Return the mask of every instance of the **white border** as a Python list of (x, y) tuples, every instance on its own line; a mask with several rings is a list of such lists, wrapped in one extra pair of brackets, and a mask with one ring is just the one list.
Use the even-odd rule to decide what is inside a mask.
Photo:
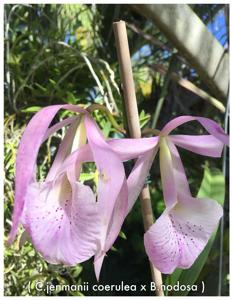
[(1, 197), (0, 204), (1, 216), (2, 216), (1, 220), (0, 233), (0, 242), (1, 240), (0, 247), (0, 294), (3, 294), (3, 290), (4, 284), (3, 280), (4, 264), (3, 237), (4, 239), (4, 198), (3, 194), (4, 194), (3, 188), (4, 184), (4, 135), (3, 133), (4, 127), (3, 122), (4, 124), (4, 113), (3, 115), (4, 107), (4, 20), (3, 15), (4, 17), (4, 12), (3, 5), (0, 5), (0, 20), (1, 36), (0, 41), (1, 45), (0, 58), (0, 83), (1, 81), (0, 89), (0, 93), (2, 97), (0, 99), (2, 99), (0, 102), (0, 136), (1, 140), (0, 149), (0, 165), (2, 165), (3, 166), (2, 170), (0, 174), (1, 182), (0, 193)]
[[(1, 31), (0, 35), (1, 47), (0, 65), (1, 63), (0, 80), (1, 84), (0, 91), (2, 98), (0, 109), (0, 120), (1, 118), (0, 131), (1, 142), (0, 149), (0, 162), (3, 167), (4, 148), (3, 150), (3, 131), (4, 129), (3, 124), (4, 116), (3, 118), (4, 104), (4, 90), (3, 86), (4, 80), (4, 53), (3, 55), (4, 47), (4, 20), (3, 16), (4, 12), (4, 4), (41, 4), (39, 3), (54, 4), (81, 3), (82, 4), (88, 3), (103, 4), (134, 4), (132, 3), (139, 4), (145, 3), (152, 4), (176, 4), (177, 2), (181, 4), (230, 4), (230, 41), (232, 41), (232, 33), (233, 23), (231, 15), (231, 5), (230, 1), (221, 0), (203, 1), (194, 1), (190, 0), (184, 1), (183, 0), (177, 1), (136, 1), (138, 0), (130, 1), (110, 1), (105, 0), (99, 1), (81, 1), (83, 0), (55, 1), (52, 0), (48, 1), (43, 0), (37, 1), (33, 0), (24, 2), (19, 0), (9, 1), (4, 0), (0, 5), (0, 23)], [(3, 198), (2, 196), (0, 202), (2, 214), (2, 225), (0, 229), (0, 238), (1, 242), (0, 247), (0, 257), (1, 255), (0, 264), (0, 297), (5, 298), (3, 295), (4, 286), (3, 277), (3, 234), (3, 217), (4, 207)], [(231, 235), (233, 228), (232, 222), (230, 221), (230, 251), (232, 248), (232, 243), (233, 243)], [(4, 166), (2, 170), (1, 181), (2, 181), (1, 188), (1, 195), (3, 195), (3, 188), (4, 170)], [(60, 297), (56, 296), (52, 299), (58, 299), (65, 298), (65, 299), (74, 298), (72, 296), (68, 296)], [(216, 297), (198, 296), (200, 297), (195, 297), (195, 299), (214, 298)], [(233, 179), (231, 175), (230, 178), (230, 196), (231, 194), (231, 186), (233, 186)], [(233, 70), (233, 65), (232, 60), (230, 55), (230, 70)], [(233, 260), (230, 260), (230, 274), (232, 274), (232, 268)], [(97, 298), (107, 299), (111, 298), (115, 299), (117, 297), (106, 297), (102, 296)], [(230, 134), (233, 129), (233, 125), (230, 120)], [(232, 164), (230, 158), (230, 175), (232, 174)], [(231, 283), (230, 286), (230, 295), (232, 295), (233, 288)], [(36, 299), (43, 299), (48, 297), (43, 296), (43, 297), (37, 296)], [(232, 80), (230, 80), (230, 91), (232, 90)], [(230, 157), (232, 157), (232, 150), (230, 146)], [(17, 298), (22, 299), (25, 297), (19, 295)], [(230, 144), (232, 147), (232, 138), (230, 138)], [(9, 297), (8, 295), (7, 299), (15, 298), (16, 297)], [(228, 297), (224, 296), (223, 299), (228, 299)], [(230, 209), (230, 219), (231, 221), (231, 214), (232, 214)], [(174, 298), (185, 298), (180, 296)], [(31, 295), (26, 298), (33, 298)], [(90, 295), (85, 298), (92, 298)], [(231, 91), (230, 93), (230, 100), (232, 95)], [(231, 46), (230, 48), (230, 53), (231, 55)], [(166, 298), (172, 298), (170, 297), (163, 297)], [(231, 203), (230, 208), (231, 210)], [(231, 250), (230, 255), (231, 257)]]

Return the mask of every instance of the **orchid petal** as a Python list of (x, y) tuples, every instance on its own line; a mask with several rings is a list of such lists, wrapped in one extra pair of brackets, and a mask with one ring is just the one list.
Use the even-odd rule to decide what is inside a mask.
[[(154, 148), (157, 144), (159, 139), (157, 136), (153, 138), (131, 139), (109, 139), (105, 141), (111, 148), (119, 157), (121, 161), (125, 161), (137, 158), (139, 156), (143, 155)], [(77, 159), (77, 156), (80, 155), (78, 150), (72, 153), (67, 158), (63, 164), (61, 171), (62, 173), (64, 172), (66, 168), (68, 168), (74, 164)], [(89, 157), (86, 162), (90, 161), (94, 161), (93, 155), (90, 149), (90, 145), (85, 145), (85, 149), (81, 150), (84, 152), (87, 151)]]
[(98, 281), (99, 281), (100, 273), (102, 267), (103, 261), (105, 257), (106, 254), (105, 253), (101, 253), (98, 257), (95, 257), (94, 262), (94, 269), (97, 280)]
[(148, 176), (150, 169), (158, 150), (158, 146), (153, 149), (140, 156), (137, 160), (134, 167), (129, 176), (127, 180), (128, 190), (129, 195), (128, 196), (128, 203), (127, 214), (130, 212), (138, 197), (142, 189), (145, 184), (146, 177)]
[[(105, 242), (107, 233), (114, 208), (119, 195), (122, 189), (125, 180), (125, 174), (123, 165), (120, 159), (107, 143), (104, 138), (100, 130), (92, 119), (87, 116), (86, 115), (85, 122), (88, 142), (92, 151), (95, 163), (99, 172), (98, 193), (98, 200), (99, 206), (102, 222), (102, 232), (100, 240), (101, 246), (101, 251), (105, 251)], [(115, 227), (116, 236), (110, 240), (115, 240), (117, 237), (121, 227), (124, 220), (125, 215), (127, 207), (127, 193), (123, 192), (121, 196), (121, 209), (119, 213)]]
[(223, 148), (224, 144), (218, 139), (211, 135), (170, 135), (169, 138), (173, 143), (185, 149), (193, 152), (199, 154), (214, 157), (221, 157), (221, 155)]
[(157, 144), (159, 139), (159, 137), (152, 137), (150, 138), (130, 139), (124, 138), (126, 139), (108, 139), (107, 141), (108, 143), (111, 147), (120, 157), (122, 161), (126, 161), (137, 157), (148, 151), (152, 150)]
[(181, 191), (188, 196), (191, 196), (191, 194), (188, 181), (185, 172), (184, 167), (182, 162), (178, 151), (176, 147), (171, 141), (170, 137), (171, 136), (167, 137), (167, 142), (170, 152), (172, 160), (173, 171), (173, 175), (175, 180), (176, 191)]
[(172, 130), (181, 125), (187, 122), (193, 121), (195, 120), (199, 122), (207, 131), (217, 139), (223, 142), (224, 144), (229, 145), (229, 137), (224, 131), (219, 124), (214, 121), (207, 118), (201, 117), (185, 116), (181, 116), (172, 120), (164, 126), (164, 127), (161, 132), (164, 135), (168, 135)]
[(167, 138), (161, 136), (160, 141), (160, 151), (159, 155), (160, 159), (160, 169), (162, 186), (163, 190), (164, 200), (167, 207), (172, 207), (177, 200), (177, 198), (176, 183), (174, 173), (172, 157), (170, 150), (167, 143)]
[(166, 209), (156, 222), (150, 228), (144, 235), (144, 240), (145, 248), (151, 262), (163, 273), (170, 274), (177, 268), (181, 268), (186, 269), (191, 267), (191, 266), (202, 251), (206, 245), (209, 239), (216, 228), (223, 211), (221, 206), (216, 201), (208, 199), (198, 199), (179, 193), (179, 202), (171, 209)]
[(56, 174), (56, 178), (60, 176), (62, 174), (68, 169), (74, 166), (77, 166), (80, 162), (81, 161), (82, 163), (93, 162), (94, 160), (93, 154), (92, 152), (89, 144), (87, 144), (80, 147), (80, 148), (72, 153), (66, 158)]
[(12, 243), (15, 237), (22, 213), (23, 211), (25, 199), (24, 199), (28, 186), (33, 180), (34, 171), (37, 157), (39, 149), (47, 133), (49, 125), (56, 114), (61, 108), (70, 110), (76, 112), (87, 114), (87, 112), (83, 109), (73, 105), (53, 105), (42, 109), (37, 113), (33, 117), (27, 126), (22, 137), (17, 154), (16, 162), (15, 197), (13, 215), (13, 223), (8, 240), (8, 244)]
[[(119, 156), (121, 160), (128, 160), (133, 159), (139, 156), (138, 160), (136, 162), (134, 167), (127, 180), (128, 190), (129, 194), (128, 199), (128, 206), (127, 213), (131, 210), (144, 184), (150, 168), (154, 158), (158, 150), (158, 146), (155, 151), (155, 148), (159, 140), (158, 136), (154, 138), (132, 139), (119, 140), (121, 139), (111, 139), (106, 141), (113, 151)], [(67, 158), (63, 164), (62, 168), (59, 172), (59, 174), (64, 172), (68, 168), (74, 165), (77, 159), (77, 155), (81, 155), (80, 150), (74, 152)], [(93, 161), (94, 159), (91, 154), (90, 145), (85, 145), (85, 148), (81, 149), (81, 152), (86, 155), (88, 152), (89, 161)]]
[(173, 229), (172, 223), (166, 210), (156, 221), (149, 229), (144, 235), (144, 242), (145, 250), (151, 262), (157, 269), (163, 273), (168, 274), (172, 273), (179, 263), (179, 258), (177, 254), (179, 250), (178, 245), (176, 233)]
[(42, 143), (46, 141), (49, 137), (62, 128), (66, 126), (71, 124), (72, 123), (77, 119), (77, 116), (71, 116), (73, 117), (69, 117), (63, 120), (48, 128), (48, 129), (42, 141)]
[(27, 188), (29, 184), (32, 180), (37, 156), (41, 143), (50, 123), (59, 109), (60, 109), (60, 106), (54, 106), (52, 107), (44, 108), (35, 115), (31, 120), (25, 130), (21, 140), (17, 154), (16, 163), (16, 173), (15, 186), (16, 184), (15, 198), (13, 216), (13, 226), (12, 226), (9, 238), (8, 243), (12, 242), (15, 236), (23, 209), (24, 205), (24, 199)]
[(121, 227), (126, 215), (127, 203), (124, 196), (128, 194), (128, 188), (127, 183), (128, 182), (124, 181), (122, 187), (116, 200), (115, 204), (110, 220), (108, 227), (105, 244), (105, 252), (107, 252), (112, 246), (116, 239), (116, 238), (119, 234)]
[(74, 181), (72, 186), (64, 176), (53, 185), (52, 183), (45, 183), (41, 184), (35, 183), (30, 184), (26, 196), (26, 203), (23, 221), (25, 228), (29, 231), (33, 244), (36, 248), (48, 262), (55, 264), (75, 265), (88, 259), (95, 254), (97, 247), (97, 242), (99, 235), (99, 227), (100, 219), (94, 194), (89, 187)]
[(132, 171), (131, 172), (127, 180), (128, 190), (129, 195), (128, 196), (128, 203), (127, 214), (129, 213), (138, 197), (145, 183), (146, 178), (148, 175), (155, 156), (158, 150), (158, 146), (156, 149), (159, 139), (159, 137), (154, 137), (152, 138), (130, 139), (118, 140), (120, 139), (112, 139), (107, 141), (113, 150), (120, 156), (121, 160), (126, 160), (133, 159), (139, 156)]
[(81, 118), (80, 116), (74, 120), (67, 131), (63, 139), (60, 144), (56, 155), (53, 163), (47, 175), (46, 180), (46, 181), (50, 181), (54, 179), (60, 167), (62, 166), (63, 162), (68, 155), (70, 154), (72, 147), (72, 143), (78, 126), (80, 125)]

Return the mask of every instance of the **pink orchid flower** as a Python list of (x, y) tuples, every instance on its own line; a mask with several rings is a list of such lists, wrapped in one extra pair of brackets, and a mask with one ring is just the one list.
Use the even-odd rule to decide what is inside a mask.
[[(198, 154), (214, 157), (220, 157), (224, 144), (229, 144), (229, 138), (218, 124), (211, 120), (200, 117), (183, 116), (174, 119), (167, 124), (161, 131), (159, 136), (160, 158), (160, 167), (163, 192), (166, 208), (163, 213), (144, 235), (144, 240), (145, 248), (150, 260), (162, 273), (169, 274), (173, 272), (176, 268), (181, 268), (185, 269), (190, 268), (206, 245), (209, 239), (216, 228), (220, 218), (222, 217), (223, 211), (222, 207), (215, 201), (210, 199), (200, 199), (192, 197), (181, 159), (177, 150), (176, 145), (183, 148)], [(211, 135), (170, 135), (170, 132), (178, 126), (182, 124), (196, 119)]]
[[(21, 222), (31, 237), (33, 245), (49, 263), (55, 264), (74, 265), (95, 256), (94, 266), (97, 279), (98, 279), (105, 254), (112, 246), (118, 235), (126, 215), (131, 209), (139, 194), (149, 170), (155, 154), (153, 149), (158, 138), (136, 139), (114, 139), (106, 141), (97, 125), (86, 110), (73, 105), (55, 105), (44, 108), (32, 118), (24, 132), (18, 151), (16, 161), (15, 198), (13, 216), (13, 223), (8, 243), (12, 243), (16, 235), (18, 226)], [(36, 162), (40, 146), (48, 137), (65, 125), (70, 125), (64, 138), (60, 145), (52, 166), (44, 182), (36, 182)], [(87, 186), (78, 181), (80, 175), (82, 164), (87, 162), (95, 162), (99, 175), (97, 191), (97, 200), (94, 192)], [(79, 113), (80, 115), (68, 118), (53, 126), (48, 127), (59, 109), (66, 109)], [(137, 159), (131, 174), (126, 179), (123, 162), (131, 159)], [(84, 144), (87, 138), (89, 144)], [(77, 143), (75, 150), (75, 139)]]

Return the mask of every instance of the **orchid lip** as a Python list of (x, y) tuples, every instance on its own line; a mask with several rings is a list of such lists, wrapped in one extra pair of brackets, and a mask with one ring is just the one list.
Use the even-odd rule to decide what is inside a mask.
[(179, 198), (179, 204), (171, 209), (165, 211), (149, 229), (144, 236), (144, 240), (146, 251), (152, 263), (163, 273), (170, 274), (177, 268), (181, 268), (185, 269), (190, 268), (206, 245), (209, 239), (216, 228), (223, 211), (221, 206), (216, 202), (214, 200), (193, 198), (180, 193)]

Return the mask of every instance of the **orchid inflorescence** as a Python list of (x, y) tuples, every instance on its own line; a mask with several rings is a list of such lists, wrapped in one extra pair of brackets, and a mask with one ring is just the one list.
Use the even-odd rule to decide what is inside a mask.
[[(161, 178), (164, 198), (166, 207), (163, 213), (144, 235), (145, 250), (150, 260), (162, 273), (169, 274), (177, 268), (189, 268), (203, 250), (215, 229), (223, 213), (222, 207), (215, 200), (193, 198), (190, 191), (188, 182), (177, 146), (199, 154), (214, 157), (220, 157), (225, 144), (229, 144), (229, 138), (217, 123), (207, 118), (188, 116), (177, 117), (171, 121), (154, 137), (135, 139), (124, 138), (120, 139), (105, 139), (101, 131), (90, 114), (90, 110), (78, 106), (68, 105), (54, 105), (43, 108), (32, 118), (25, 130), (19, 146), (16, 162), (15, 197), (13, 216), (13, 223), (9, 238), (10, 245), (15, 238), (19, 224), (22, 223), (34, 246), (47, 262), (54, 264), (61, 264), (72, 266), (85, 261), (94, 256), (94, 269), (98, 280), (101, 268), (106, 253), (112, 246), (118, 236), (124, 221), (137, 199), (156, 155), (159, 150)], [(55, 159), (44, 181), (36, 181), (36, 167), (37, 158), (40, 147), (50, 136), (63, 127), (70, 125), (59, 146)], [(84, 163), (94, 162), (98, 174), (97, 187), (95, 192), (80, 180), (80, 176)], [(198, 121), (209, 134), (205, 135), (174, 135), (170, 134), (176, 127), (190, 121)], [(69, 117), (50, 127), (50, 124), (60, 109), (76, 112), (75, 116)], [(129, 160), (136, 160), (130, 174), (126, 177), (123, 163)]]

